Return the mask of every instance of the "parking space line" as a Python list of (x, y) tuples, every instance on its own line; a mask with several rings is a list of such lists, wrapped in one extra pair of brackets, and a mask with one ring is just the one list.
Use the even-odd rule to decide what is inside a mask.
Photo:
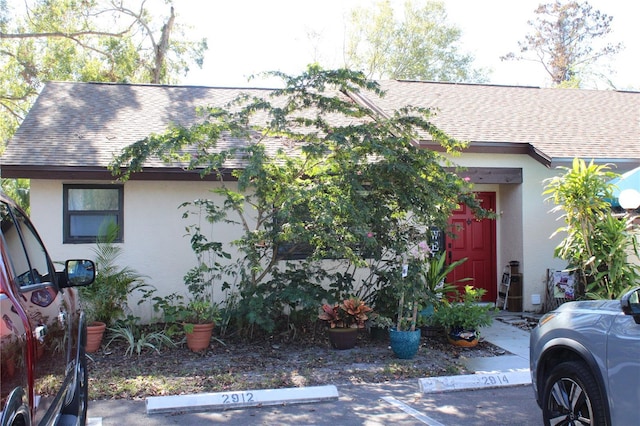
[(382, 399), (395, 407), (400, 409), (423, 423), (424, 424), (430, 426), (444, 426), (443, 424), (431, 418), (396, 399), (392, 397), (382, 397)]

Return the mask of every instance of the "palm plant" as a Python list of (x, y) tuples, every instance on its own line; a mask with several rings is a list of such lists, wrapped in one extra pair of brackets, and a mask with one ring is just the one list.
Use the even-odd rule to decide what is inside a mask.
[(129, 294), (135, 291), (143, 291), (143, 297), (140, 303), (149, 295), (153, 288), (144, 281), (145, 277), (128, 266), (120, 267), (117, 262), (122, 253), (122, 247), (113, 243), (118, 235), (118, 226), (111, 222), (105, 228), (105, 232), (101, 234), (94, 249), (97, 272), (95, 280), (90, 286), (80, 288), (80, 299), (90, 321), (96, 321), (103, 322), (109, 326), (114, 324), (116, 320), (124, 317), (129, 310), (127, 302)]

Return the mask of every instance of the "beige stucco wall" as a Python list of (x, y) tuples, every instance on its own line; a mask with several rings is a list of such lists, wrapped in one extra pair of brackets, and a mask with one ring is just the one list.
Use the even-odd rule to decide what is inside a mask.
[[(190, 247), (189, 238), (185, 236), (185, 226), (193, 222), (182, 219), (183, 210), (177, 208), (183, 202), (212, 196), (209, 190), (214, 184), (205, 182), (129, 181), (124, 186), (124, 234), (123, 253), (117, 264), (129, 266), (138, 272), (148, 277), (146, 281), (156, 287), (160, 296), (175, 292), (184, 292), (183, 277), (189, 268), (196, 265), (196, 258)], [(62, 202), (63, 182), (51, 180), (33, 180), (31, 186), (31, 204), (32, 218), (54, 261), (72, 258), (94, 258), (93, 244), (62, 244), (62, 231), (63, 209)], [(145, 319), (152, 318), (153, 311), (150, 305), (138, 306), (134, 297), (129, 303), (135, 314)], [(227, 225), (218, 225), (211, 230), (220, 241), (231, 241), (233, 228)], [(218, 290), (216, 297), (221, 299), (222, 295)]]
[[(553, 207), (543, 201), (543, 180), (557, 173), (526, 156), (516, 155), (464, 155), (454, 161), (463, 166), (490, 167), (522, 167), (524, 184), (477, 185), (475, 190), (496, 192), (498, 218), (496, 223), (497, 239), (497, 284), (504, 265), (513, 260), (519, 261), (523, 279), (523, 308), (527, 311), (537, 311), (541, 306), (532, 304), (531, 296), (538, 293), (544, 302), (544, 281), (547, 268), (562, 269), (564, 263), (553, 257), (553, 249), (560, 240), (548, 238), (560, 224), (548, 211)], [(184, 292), (183, 277), (189, 268), (195, 265), (196, 260), (185, 234), (185, 226), (191, 223), (184, 220), (179, 205), (186, 201), (213, 196), (208, 190), (215, 184), (208, 182), (129, 181), (125, 185), (124, 252), (120, 262), (149, 277), (147, 281), (156, 287), (161, 296), (175, 291)], [(54, 261), (72, 258), (94, 258), (92, 244), (62, 244), (63, 182), (54, 180), (33, 180), (31, 184), (31, 205), (32, 217)], [(231, 241), (234, 236), (234, 226), (219, 223), (212, 230), (214, 240)], [(150, 305), (138, 306), (131, 299), (130, 304), (135, 314), (145, 319), (151, 318), (153, 313)], [(218, 290), (216, 297), (220, 299), (224, 296)]]

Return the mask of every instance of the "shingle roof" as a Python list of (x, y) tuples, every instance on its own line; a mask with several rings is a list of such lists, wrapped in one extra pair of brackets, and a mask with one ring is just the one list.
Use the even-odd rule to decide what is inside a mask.
[[(97, 166), (106, 167), (121, 149), (154, 133), (162, 133), (172, 124), (189, 125), (200, 119), (196, 113), (196, 107), (211, 106), (222, 106), (234, 99), (239, 93), (239, 89), (174, 86), (84, 83), (48, 82), (31, 110), (10, 142), (2, 159), (3, 166), (27, 162), (31, 165)], [(259, 89), (242, 89), (247, 94), (265, 96), (267, 91)], [(163, 165), (158, 162), (150, 166), (158, 167)]]
[[(640, 162), (640, 92), (629, 92), (538, 88), (467, 84), (397, 81), (380, 81), (386, 96), (379, 98), (364, 93), (365, 100), (380, 112), (388, 114), (406, 104), (433, 108), (436, 114), (432, 119), (436, 125), (455, 138), (472, 142), (472, 146), (491, 146), (495, 153), (508, 146), (522, 146), (539, 156), (547, 159), (576, 157)], [(170, 123), (187, 125), (197, 120), (195, 107), (211, 105), (222, 106), (242, 92), (265, 97), (269, 89), (250, 89), (126, 84), (53, 82), (47, 84), (22, 124), (8, 145), (1, 159), (2, 175), (15, 177), (29, 167), (41, 170), (58, 168), (105, 168), (122, 148), (151, 134), (164, 132)], [(282, 146), (281, 141), (273, 141), (273, 148)], [(158, 161), (149, 166), (166, 167)]]
[(628, 92), (505, 86), (401, 81), (381, 81), (381, 88), (386, 91), (385, 97), (369, 99), (379, 108), (386, 113), (405, 105), (434, 108), (433, 122), (441, 129), (454, 138), (478, 144), (503, 143), (527, 144), (548, 158), (629, 159), (640, 160), (640, 92)]

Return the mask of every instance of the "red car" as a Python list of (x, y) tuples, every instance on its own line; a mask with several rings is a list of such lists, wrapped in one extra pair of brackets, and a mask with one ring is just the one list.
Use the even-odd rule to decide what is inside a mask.
[(73, 287), (88, 285), (95, 279), (95, 264), (89, 260), (67, 260), (63, 272), (57, 272), (41, 240), (26, 214), (4, 195), (0, 194), (0, 377), (1, 426), (50, 425), (82, 425), (86, 424), (88, 384), (84, 346), (86, 341), (86, 327), (84, 315), (79, 308), (77, 293)]

